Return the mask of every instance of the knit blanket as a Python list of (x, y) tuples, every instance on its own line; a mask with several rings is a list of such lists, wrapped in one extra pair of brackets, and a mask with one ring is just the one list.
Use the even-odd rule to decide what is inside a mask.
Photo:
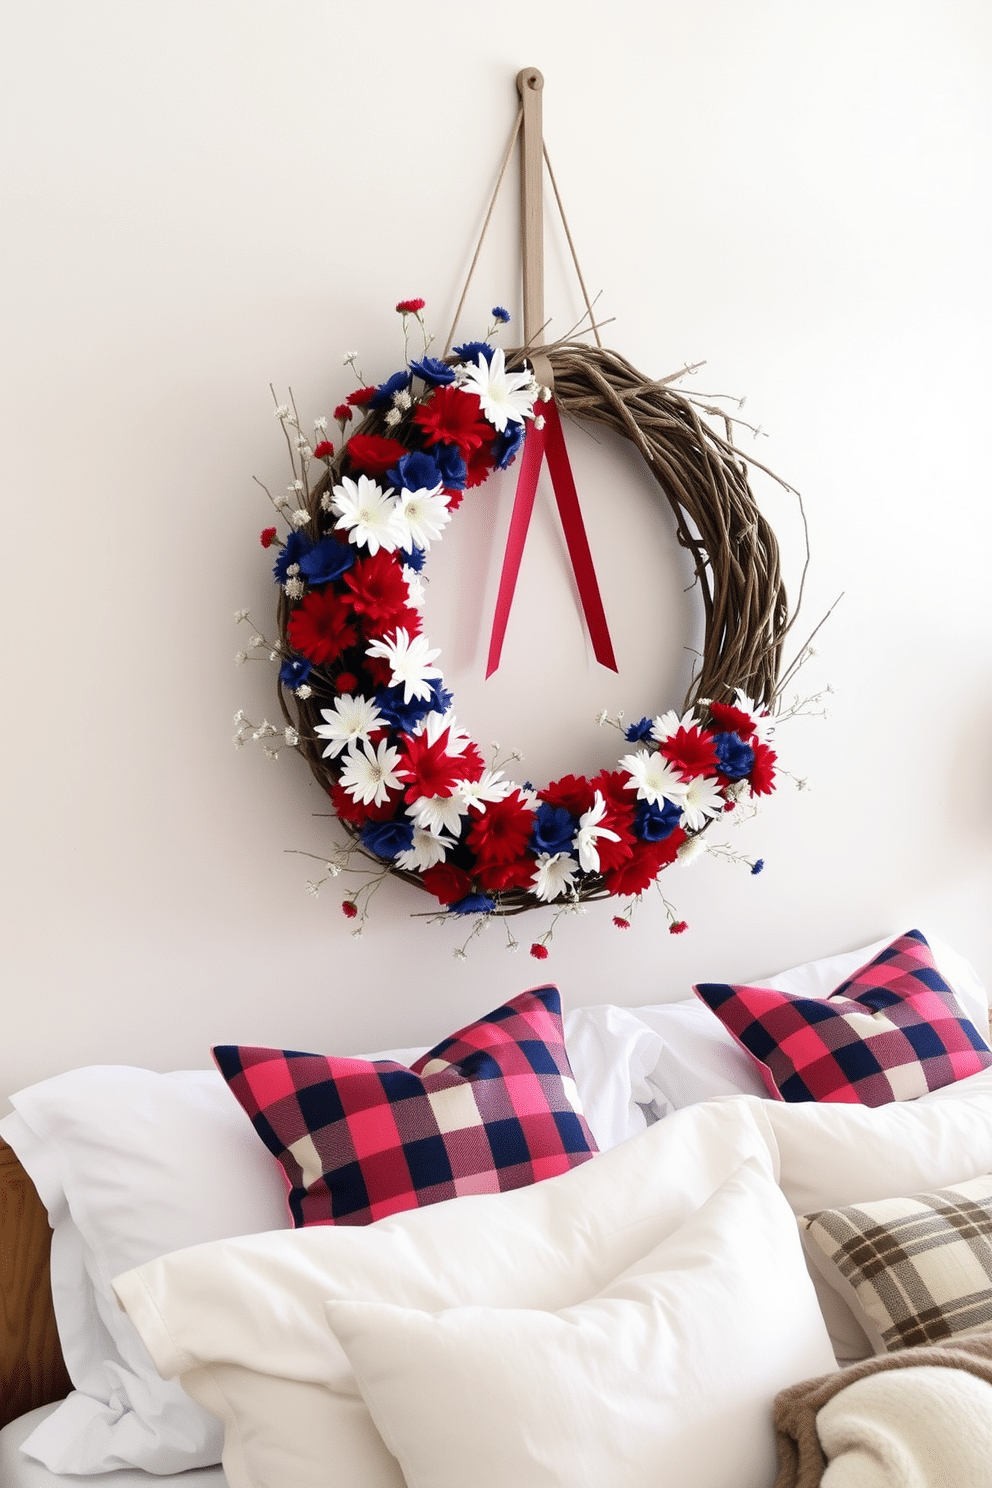
[(992, 1481), (992, 1329), (938, 1343), (880, 1355), (788, 1388), (777, 1395), (774, 1410), (779, 1468), (775, 1488), (953, 1488), (987, 1488)]

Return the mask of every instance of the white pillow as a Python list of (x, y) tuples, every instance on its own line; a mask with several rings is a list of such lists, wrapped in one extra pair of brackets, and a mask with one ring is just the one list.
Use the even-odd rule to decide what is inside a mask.
[(832, 1367), (833, 1359), (790, 1211), (768, 1171), (751, 1161), (724, 1183), (696, 1214), (589, 1300), (557, 1311), (466, 1306), (433, 1313), (374, 1301), (328, 1302), (327, 1320), (347, 1354), (376, 1427), (403, 1471), (408, 1488), (465, 1488), (467, 1463), (473, 1488), (545, 1488), (550, 1481), (578, 1488), (636, 1488), (663, 1479), (684, 1488), (766, 1488), (776, 1473), (772, 1406), (776, 1391)]
[[(659, 1040), (657, 1058), (646, 1076), (656, 1116), (701, 1100), (732, 1094), (768, 1095), (753, 1060), (742, 1050), (720, 1022), (696, 997), (677, 1002), (633, 1009), (634, 1015), (652, 1030)], [(894, 934), (857, 950), (814, 960), (771, 976), (752, 979), (756, 984), (803, 997), (823, 998), (890, 943)], [(971, 964), (938, 938), (926, 935), (936, 962), (964, 1011), (981, 1036), (987, 1039), (989, 1012), (987, 992)]]
[(167, 1255), (117, 1279), (114, 1288), (164, 1377), (180, 1376), (187, 1391), (226, 1421), (224, 1465), (231, 1488), (403, 1488), (399, 1469), (371, 1424), (346, 1357), (332, 1337), (324, 1313), (325, 1300), (365, 1299), (434, 1310), (471, 1304), (556, 1310), (585, 1301), (678, 1228), (750, 1157), (775, 1178), (774, 1147), (762, 1102), (735, 1100), (696, 1107), (666, 1120), (562, 1176), (504, 1194), (469, 1196), (400, 1214), (363, 1228), (327, 1226), (250, 1236)]

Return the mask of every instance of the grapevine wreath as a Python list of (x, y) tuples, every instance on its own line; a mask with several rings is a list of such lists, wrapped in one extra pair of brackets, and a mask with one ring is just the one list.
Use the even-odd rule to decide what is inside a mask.
[[(501, 917), (544, 906), (559, 912), (596, 900), (636, 901), (668, 865), (701, 849), (700, 835), (724, 812), (774, 789), (773, 715), (788, 611), (775, 536), (757, 507), (743, 460), (731, 442), (706, 424), (695, 402), (666, 381), (647, 380), (614, 351), (569, 340), (539, 350), (554, 374), (554, 403), (563, 416), (603, 425), (635, 444), (675, 517), (679, 543), (690, 552), (705, 611), (705, 639), (694, 679), (681, 708), (624, 727), (622, 757), (590, 777), (567, 774), (538, 789), (509, 779), (457, 723), (436, 650), (423, 632), (421, 570), (463, 499), (478, 500), (489, 474), (509, 466), (553, 411), (549, 390), (536, 384), (525, 349), (504, 353), (492, 340), (509, 315), (497, 307), (488, 339), (459, 346), (445, 359), (423, 355), (379, 384), (357, 388), (334, 412), (341, 437), (335, 450), (320, 419), (311, 440), (288, 405), (276, 408), (289, 444), (296, 479), (274, 503), (288, 530), (264, 529), (261, 545), (278, 551), (273, 572), (279, 587), (279, 694), (286, 742), (300, 749), (348, 836), (348, 850), (326, 860), (333, 876), (358, 852), (375, 865), (365, 892), (390, 874), (430, 894), (441, 915)], [(366, 911), (361, 889), (343, 902), (350, 918)], [(396, 309), (422, 323), (423, 301), (405, 301)], [(531, 950), (543, 957), (550, 931)], [(671, 930), (685, 928), (668, 905)]]

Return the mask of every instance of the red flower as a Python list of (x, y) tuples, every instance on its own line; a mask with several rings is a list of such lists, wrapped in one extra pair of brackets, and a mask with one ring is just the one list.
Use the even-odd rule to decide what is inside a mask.
[(319, 665), (335, 660), (343, 651), (357, 643), (358, 635), (348, 607), (332, 588), (324, 591), (313, 591), (306, 595), (299, 607), (290, 615), (287, 626), (287, 637), (293, 649)]
[(594, 794), (593, 787), (587, 779), (570, 774), (550, 784), (538, 793), (540, 799), (553, 806), (563, 807), (575, 816), (580, 816), (593, 806)]
[(373, 385), (354, 390), (354, 392), (347, 396), (346, 403), (354, 407), (363, 407), (368, 404), (377, 391), (377, 387)]
[(337, 406), (334, 410), (333, 415), (336, 421), (342, 424), (350, 422), (353, 417), (353, 409), (347, 402)]
[(737, 733), (742, 740), (747, 741), (754, 732), (754, 724), (750, 715), (729, 705), (713, 702), (709, 706), (710, 713), (720, 731)]
[(475, 780), (480, 778), (486, 767), (485, 762), (475, 742), (469, 742), (465, 747), (459, 757), (462, 763), (462, 779)]
[(391, 685), (392, 668), (387, 658), (381, 657), (373, 657), (365, 656), (363, 665), (371, 680), (374, 688), (381, 687), (385, 688)]
[(409, 593), (407, 583), (403, 575), (399, 555), (380, 548), (374, 555), (358, 560), (344, 576), (344, 581), (353, 594), (351, 604), (355, 611), (368, 617), (372, 625), (381, 627), (403, 623), (396, 617), (409, 606)]
[(711, 735), (704, 734), (695, 726), (688, 729), (680, 727), (675, 735), (659, 744), (659, 752), (677, 769), (685, 776), (691, 777), (715, 774), (718, 764), (715, 747)]
[(373, 477), (382, 475), (404, 455), (408, 453), (406, 447), (395, 440), (381, 436), (357, 433), (352, 436), (347, 445), (347, 453), (353, 467), (359, 471)]
[(630, 928), (630, 922), (627, 918), (619, 916), (614, 916), (612, 921), (615, 927), (622, 929)]
[(526, 889), (531, 887), (536, 861), (533, 856), (528, 855), (511, 863), (480, 866), (477, 874), (480, 885), (488, 891), (508, 890), (517, 888)]
[(675, 935), (680, 934), (688, 929), (688, 922), (681, 920), (670, 923), (669, 933)]
[(448, 510), (453, 513), (458, 510), (464, 498), (464, 492), (461, 490), (450, 490), (444, 487), (444, 494), (448, 500)]
[(325, 440), (318, 443), (313, 452), (316, 459), (330, 459), (334, 453), (334, 444)]
[(755, 741), (752, 745), (755, 756), (755, 762), (748, 779), (753, 794), (770, 794), (775, 788), (775, 763), (778, 755), (766, 744)]
[(414, 415), (414, 420), (422, 430), (427, 444), (445, 442), (454, 444), (466, 459), (484, 443), (493, 441), (493, 429), (481, 416), (481, 404), (478, 396), (455, 388), (443, 386), (438, 388), (428, 402), (419, 406)]
[(522, 855), (527, 845), (534, 822), (534, 815), (517, 793), (502, 800), (490, 803), (484, 813), (471, 827), (467, 841), (470, 848), (476, 855), (480, 866), (510, 863)]
[(624, 771), (602, 769), (592, 780), (590, 784), (593, 791), (599, 790), (608, 806), (622, 808), (630, 813), (628, 818), (632, 821), (634, 808), (631, 792), (625, 787), (629, 777)]
[(425, 300), (421, 298), (402, 300), (396, 304), (396, 311), (403, 314), (416, 314), (425, 307)]
[(547, 959), (549, 954), (547, 947), (540, 943), (533, 943), (530, 948), (529, 954), (536, 959), (541, 960)]
[(465, 897), (471, 890), (471, 880), (468, 874), (455, 866), (440, 862), (423, 872), (422, 879), (425, 886), (442, 904), (449, 905)]
[(364, 825), (368, 821), (381, 821), (390, 820), (396, 813), (399, 797), (396, 793), (377, 806), (358, 802), (336, 781), (329, 792), (336, 814), (345, 822), (357, 827)]
[(450, 797), (455, 782), (463, 777), (461, 760), (446, 754), (449, 732), (446, 728), (434, 743), (430, 744), (426, 733), (418, 736), (404, 734), (400, 738), (400, 747), (404, 756), (403, 761), (395, 766), (395, 774), (404, 780), (412, 782), (406, 792), (405, 799), (410, 803), (421, 797)]
[(353, 901), (348, 900), (344, 900), (341, 905), (342, 911), (346, 918), (351, 919), (355, 918), (358, 913), (357, 907)]
[(466, 488), (474, 488), (484, 483), (489, 477), (494, 467), (494, 462), (491, 451), (491, 444), (487, 441), (471, 452), (466, 458)]
[(277, 528), (274, 526), (263, 529), (260, 535), (260, 542), (263, 549), (268, 549), (277, 537)]
[(357, 686), (357, 678), (352, 672), (340, 672), (336, 678), (334, 684), (338, 694), (353, 693)]
[(610, 893), (620, 898), (642, 893), (655, 879), (665, 866), (674, 861), (678, 848), (685, 839), (685, 832), (680, 828), (675, 828), (664, 841), (654, 842), (637, 840), (633, 842), (630, 857), (620, 866), (605, 874), (605, 885)]

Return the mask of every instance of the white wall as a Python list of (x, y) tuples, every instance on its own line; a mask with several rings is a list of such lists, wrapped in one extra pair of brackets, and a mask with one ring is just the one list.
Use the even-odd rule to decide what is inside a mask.
[[(983, 0), (717, 0), (685, 6), (655, 0), (351, 5), (322, 0), (8, 0), (3, 4), (4, 232), (4, 972), (0, 1094), (79, 1062), (204, 1065), (211, 1041), (247, 1040), (344, 1051), (433, 1039), (546, 974), (569, 1003), (657, 1001), (686, 995), (693, 979), (754, 976), (918, 924), (956, 945), (992, 983), (992, 657), (989, 594), (989, 10)], [(277, 488), (287, 479), (267, 385), (292, 386), (307, 417), (328, 412), (352, 385), (341, 355), (357, 347), (370, 380), (400, 364), (397, 298), (421, 294), (443, 340), (515, 110), (514, 74), (530, 63), (545, 71), (545, 134), (609, 342), (652, 376), (706, 359), (690, 388), (746, 394), (761, 456), (803, 491), (814, 553), (798, 640), (844, 590), (801, 687), (836, 687), (830, 717), (780, 730), (782, 760), (810, 789), (784, 788), (728, 842), (768, 864), (761, 877), (715, 859), (664, 874), (662, 888), (692, 929), (674, 940), (653, 894), (627, 933), (612, 929), (609, 904), (561, 927), (545, 965), (507, 953), (496, 925), (457, 962), (455, 933), (408, 917), (429, 905), (414, 889), (388, 884), (363, 941), (353, 941), (333, 890), (308, 898), (306, 851), (325, 841), (319, 796), (300, 760), (231, 749), (231, 714), (273, 712), (271, 669), (232, 667), (239, 605), (271, 630), (274, 592), (256, 536), (268, 513), (252, 475)], [(431, 626), (446, 644), (462, 717), (482, 739), (525, 744), (535, 779), (615, 760), (611, 738), (584, 730), (605, 703), (639, 716), (679, 701), (694, 622), (664, 523), (635, 460), (569, 435), (623, 672), (616, 687), (587, 655), (553, 517), (539, 512), (500, 677), (485, 690), (479, 682), (508, 490), (487, 493), (436, 567)], [(497, 301), (518, 309), (516, 178), (511, 181), (460, 330), (477, 334)], [(580, 312), (556, 226), (549, 225), (548, 309), (562, 332)], [(802, 537), (792, 502), (762, 486), (794, 582)], [(547, 923), (532, 914), (511, 927), (528, 943)]]

